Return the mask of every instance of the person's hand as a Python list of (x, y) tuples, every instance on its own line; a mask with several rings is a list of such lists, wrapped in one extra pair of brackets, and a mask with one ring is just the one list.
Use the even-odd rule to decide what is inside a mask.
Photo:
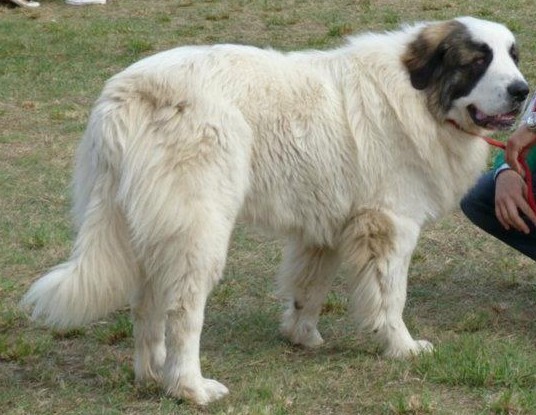
[(506, 161), (509, 166), (520, 174), (523, 174), (523, 170), (518, 160), (519, 156), (524, 154), (529, 148), (536, 144), (536, 134), (532, 132), (523, 124), (511, 135), (506, 144)]
[(529, 205), (526, 198), (527, 192), (527, 187), (521, 175), (513, 170), (505, 170), (499, 174), (496, 180), (495, 203), (495, 209), (496, 217), (505, 229), (509, 230), (513, 228), (526, 234), (530, 233), (530, 228), (520, 215), (522, 211), (536, 226), (536, 215), (532, 210)]

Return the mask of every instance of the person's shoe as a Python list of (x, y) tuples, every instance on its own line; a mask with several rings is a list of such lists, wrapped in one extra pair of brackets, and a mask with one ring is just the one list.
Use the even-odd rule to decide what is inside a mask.
[(69, 5), (73, 5), (78, 6), (86, 5), (105, 4), (107, 0), (66, 0), (65, 3)]
[(32, 8), (39, 7), (40, 5), (40, 3), (35, 1), (27, 0), (11, 0), (11, 2), (19, 6), (28, 8)]

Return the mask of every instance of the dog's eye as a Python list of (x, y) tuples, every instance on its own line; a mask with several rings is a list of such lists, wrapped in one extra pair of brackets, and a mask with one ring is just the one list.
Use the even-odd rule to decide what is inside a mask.
[(517, 48), (513, 45), (510, 50), (510, 55), (513, 61), (517, 64), (519, 63), (519, 54)]
[(476, 59), (472, 61), (472, 66), (476, 69), (480, 69), (484, 68), (487, 64), (487, 62), (485, 58), (481, 57), (482, 58), (476, 58)]

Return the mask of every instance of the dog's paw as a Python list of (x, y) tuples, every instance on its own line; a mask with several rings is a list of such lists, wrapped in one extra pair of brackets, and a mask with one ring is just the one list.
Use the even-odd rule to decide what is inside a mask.
[(391, 358), (405, 358), (418, 355), (424, 353), (428, 353), (432, 352), (434, 348), (432, 344), (428, 341), (424, 340), (417, 340), (400, 347), (401, 346), (396, 347), (392, 345), (384, 351), (384, 356)]
[(229, 390), (222, 384), (212, 379), (201, 378), (200, 380), (192, 384), (185, 385), (181, 385), (176, 392), (172, 391), (168, 391), (171, 395), (191, 401), (199, 405), (206, 405), (217, 400), (222, 398), (229, 393)]
[(296, 334), (289, 339), (293, 344), (302, 346), (308, 348), (312, 348), (321, 346), (324, 342), (324, 341), (318, 330), (315, 328), (304, 333)]
[(136, 352), (134, 365), (135, 379), (136, 383), (143, 386), (155, 382), (160, 384), (163, 380), (163, 371), (166, 354), (165, 346), (162, 344), (149, 351), (147, 349), (145, 354), (138, 351)]
[(309, 324), (301, 324), (298, 322), (297, 324), (289, 325), (283, 324), (281, 327), (281, 331), (282, 335), (286, 337), (292, 344), (302, 346), (308, 348), (313, 348), (321, 345), (325, 342), (322, 337), (317, 328)]

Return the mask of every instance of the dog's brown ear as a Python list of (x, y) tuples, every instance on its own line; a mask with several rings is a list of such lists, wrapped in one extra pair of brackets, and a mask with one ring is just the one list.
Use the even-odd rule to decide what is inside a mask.
[(408, 70), (410, 75), (410, 80), (413, 87), (419, 90), (422, 90), (427, 88), (441, 64), (449, 46), (449, 39), (453, 33), (463, 25), (455, 20), (444, 22), (431, 24), (422, 29), (415, 40), (409, 44), (405, 53), (402, 57), (402, 61)]

